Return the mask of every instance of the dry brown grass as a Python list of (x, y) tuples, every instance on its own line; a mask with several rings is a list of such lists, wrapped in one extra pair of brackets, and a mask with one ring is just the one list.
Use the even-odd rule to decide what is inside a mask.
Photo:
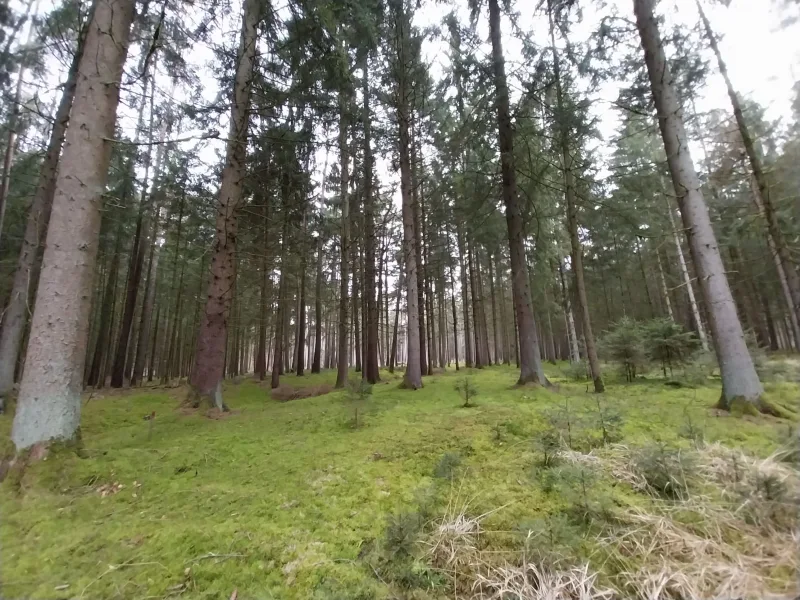
[(521, 566), (490, 567), (483, 573), (478, 573), (473, 585), (474, 600), (504, 600), (511, 598), (518, 600), (604, 600), (618, 597), (614, 590), (598, 585), (597, 576), (586, 564), (564, 570), (560, 570), (533, 563), (525, 563)]
[[(800, 501), (800, 475), (793, 466), (780, 461), (780, 454), (761, 460), (713, 443), (691, 451), (702, 485), (680, 500), (664, 501), (652, 496), (647, 507), (630, 507), (617, 517), (620, 521), (593, 540), (613, 588), (602, 585), (590, 565), (533, 560), (524, 554), (515, 561), (513, 556), (483, 550), (480, 537), (494, 532), (483, 530), (482, 522), (486, 515), (469, 517), (467, 502), (456, 510), (452, 500), (444, 517), (435, 524), (428, 542), (430, 563), (450, 577), (455, 597), (476, 600), (589, 600), (593, 599), (682, 600), (795, 600), (800, 592), (795, 575), (800, 571), (798, 508)], [(559, 454), (563, 462), (591, 467), (627, 484), (637, 492), (648, 493), (647, 483), (637, 469), (636, 450), (618, 444), (585, 454), (565, 449)], [(776, 500), (763, 491), (765, 479), (786, 493)], [(775, 504), (782, 509), (775, 515)]]
[(333, 391), (333, 387), (327, 383), (319, 385), (296, 388), (287, 385), (283, 385), (271, 390), (271, 395), (272, 399), (282, 402), (325, 395)]

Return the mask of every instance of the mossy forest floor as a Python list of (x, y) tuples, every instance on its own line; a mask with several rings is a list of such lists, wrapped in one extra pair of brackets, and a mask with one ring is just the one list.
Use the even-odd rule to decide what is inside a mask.
[[(0, 595), (4, 598), (235, 598), (241, 599), (450, 598), (539, 598), (487, 580), (506, 576), (524, 586), (543, 573), (585, 568), (598, 574), (593, 585), (624, 598), (634, 594), (624, 581), (646, 561), (617, 534), (655, 530), (647, 515), (670, 515), (686, 535), (740, 549), (764, 588), (787, 596), (794, 593), (795, 565), (785, 546), (797, 524), (789, 512), (752, 515), (721, 527), (720, 539), (702, 532), (722, 507), (742, 507), (722, 472), (746, 473), (746, 456), (763, 459), (792, 447), (794, 422), (766, 416), (735, 416), (714, 410), (720, 389), (718, 380), (697, 388), (667, 386), (656, 376), (629, 384), (611, 382), (602, 397), (589, 393), (587, 383), (564, 379), (565, 365), (547, 365), (554, 388), (514, 387), (517, 370), (501, 365), (468, 372), (479, 393), (467, 409), (454, 385), (468, 373), (451, 370), (425, 378), (423, 391), (399, 390), (400, 375), (384, 372), (370, 399), (359, 405), (359, 427), (354, 427), (354, 404), (345, 391), (281, 402), (272, 399), (268, 384), (248, 379), (225, 385), (225, 398), (233, 412), (222, 415), (179, 408), (186, 388), (157, 388), (120, 392), (103, 391), (85, 397), (82, 421), (83, 458), (62, 450), (29, 467), (18, 485), (7, 480), (0, 488), (1, 516)], [(778, 504), (796, 501), (788, 485), (796, 467), (773, 457), (773, 494)], [(791, 379), (768, 385), (769, 396), (794, 412), (800, 403), (800, 384)], [(334, 371), (300, 378), (287, 374), (283, 382), (296, 387), (333, 384)], [(12, 414), (0, 416), (0, 436), (9, 435)], [(705, 448), (711, 448), (719, 463), (701, 458)], [(701, 460), (684, 464), (681, 453)], [(710, 486), (718, 467), (721, 484)]]

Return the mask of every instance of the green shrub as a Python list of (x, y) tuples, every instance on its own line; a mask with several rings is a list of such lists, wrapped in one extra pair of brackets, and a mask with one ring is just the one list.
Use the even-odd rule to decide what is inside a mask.
[(622, 428), (624, 421), (622, 414), (616, 409), (601, 402), (599, 394), (595, 394), (595, 398), (597, 409), (598, 428), (600, 429), (602, 444), (605, 445), (612, 444), (621, 441), (623, 437)]
[(458, 391), (464, 401), (462, 407), (468, 408), (473, 406), (472, 401), (475, 396), (477, 396), (478, 392), (470, 377), (465, 377), (457, 382), (455, 386), (456, 391)]
[(562, 373), (565, 378), (577, 381), (585, 380), (589, 378), (588, 364), (583, 360), (571, 362), (562, 369)]
[(691, 387), (701, 386), (707, 383), (708, 378), (711, 377), (718, 366), (715, 354), (711, 351), (699, 350), (692, 355), (682, 367), (681, 381)]
[(646, 355), (643, 328), (631, 318), (625, 317), (619, 321), (602, 337), (600, 345), (601, 351), (608, 360), (618, 364), (627, 382), (634, 380), (638, 371), (646, 364)]
[(642, 479), (648, 492), (654, 495), (672, 499), (683, 499), (687, 497), (691, 485), (695, 479), (696, 465), (692, 455), (678, 448), (669, 447), (663, 444), (657, 444), (642, 449), (634, 456), (633, 465), (636, 472)]
[(415, 554), (415, 550), (420, 538), (424, 523), (418, 512), (407, 512), (405, 513), (393, 514), (388, 516), (383, 541), (383, 549), (386, 556), (393, 559), (411, 557)]
[(683, 411), (684, 415), (684, 422), (678, 430), (678, 435), (683, 438), (690, 440), (697, 446), (701, 445), (704, 441), (705, 437), (703, 428), (696, 423), (691, 417), (691, 414), (686, 406)]
[(461, 464), (461, 454), (448, 452), (442, 455), (433, 471), (434, 477), (445, 479), (453, 479), (457, 473), (458, 469)]
[(351, 404), (353, 413), (352, 414), (351, 426), (356, 430), (361, 426), (363, 419), (360, 418), (364, 411), (368, 400), (371, 396), (373, 391), (373, 386), (363, 379), (348, 382), (347, 392), (348, 398)]
[(562, 440), (559, 431), (552, 427), (550, 427), (539, 434), (536, 439), (536, 445), (541, 454), (540, 465), (542, 468), (549, 469), (557, 465), (558, 461), (558, 454), (562, 444)]
[(580, 530), (568, 520), (567, 514), (559, 513), (523, 522), (517, 527), (524, 540), (525, 556), (546, 563), (557, 563), (561, 560), (572, 558), (579, 553), (584, 540)]
[(669, 319), (654, 319), (641, 325), (646, 354), (649, 359), (659, 364), (666, 379), (668, 370), (671, 377), (673, 373), (673, 367), (684, 364), (698, 347), (699, 342), (694, 333), (685, 331), (682, 326)]

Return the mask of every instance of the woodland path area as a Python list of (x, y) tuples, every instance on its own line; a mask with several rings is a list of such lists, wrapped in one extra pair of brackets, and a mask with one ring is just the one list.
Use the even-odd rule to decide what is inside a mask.
[[(270, 388), (247, 376), (225, 386), (232, 413), (179, 408), (184, 388), (113, 391), (84, 396), (83, 457), (53, 450), (47, 460), (30, 465), (16, 489), (7, 482), (1, 490), (4, 598), (494, 598), (491, 583), (476, 584), (479, 577), (498, 579), (492, 568), (519, 563), (524, 556), (542, 568), (558, 553), (563, 569), (588, 562), (589, 573), (602, 571), (597, 587), (622, 585), (624, 542), (606, 548), (601, 540), (615, 530), (631, 530), (631, 514), (641, 519), (634, 530), (656, 526), (641, 516), (673, 506), (674, 530), (703, 537), (695, 517), (701, 509), (742, 556), (715, 555), (723, 541), (711, 536), (701, 560), (753, 571), (731, 574), (733, 583), (751, 590), (792, 593), (797, 560), (781, 517), (763, 515), (725, 530), (738, 499), (721, 494), (713, 513), (702, 497), (715, 494), (709, 473), (736, 468), (743, 486), (749, 481), (747, 456), (774, 459), (759, 467), (774, 477), (775, 494), (787, 503), (798, 471), (774, 457), (791, 441), (792, 422), (768, 416), (742, 417), (711, 408), (719, 397), (718, 380), (695, 388), (667, 386), (656, 371), (629, 384), (610, 379), (605, 396), (586, 392), (590, 384), (566, 377), (567, 363), (546, 366), (554, 388), (515, 387), (516, 370), (502, 366), (468, 371), (476, 392), (468, 408), (456, 388), (466, 371), (433, 374), (416, 393), (398, 389), (399, 376), (381, 372), (382, 381), (365, 400), (341, 391), (281, 402), (271, 398)], [(800, 406), (799, 365), (788, 359), (782, 365), (783, 381), (766, 385), (771, 398), (796, 411)], [(698, 457), (679, 464), (688, 483), (665, 496), (638, 486), (637, 477), (673, 477), (675, 451)], [(696, 559), (687, 549), (673, 556), (659, 549), (659, 557), (640, 557), (642, 569), (688, 569)], [(337, 373), (332, 370), (302, 378), (310, 394), (330, 389)], [(770, 547), (751, 557), (750, 534)], [(468, 560), (448, 562), (450, 548), (467, 550)], [(607, 474), (598, 461), (581, 466), (581, 456), (615, 465)], [(761, 511), (769, 503), (755, 491), (750, 499)], [(0, 419), (0, 435), (8, 433), (10, 418)], [(712, 585), (721, 574), (714, 571), (702, 585)], [(358, 428), (353, 421), (355, 405), (359, 408)], [(630, 460), (613, 463), (622, 451)], [(626, 480), (624, 464), (635, 464)], [(646, 467), (647, 459), (665, 465)]]

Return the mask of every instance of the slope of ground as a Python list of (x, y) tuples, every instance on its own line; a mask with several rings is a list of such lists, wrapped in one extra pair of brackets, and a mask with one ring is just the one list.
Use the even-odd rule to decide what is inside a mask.
[[(564, 543), (600, 570), (596, 544), (585, 544), (588, 530), (600, 541), (603, 528), (580, 526), (594, 510), (632, 512), (656, 501), (629, 482), (597, 479), (564, 485), (567, 476), (550, 477), (554, 462), (580, 464), (608, 452), (612, 472), (614, 449), (641, 446), (686, 449), (717, 442), (763, 459), (780, 449), (792, 437), (792, 423), (768, 417), (735, 417), (711, 409), (719, 395), (718, 381), (696, 389), (667, 387), (660, 379), (610, 385), (604, 396), (589, 395), (586, 384), (564, 380), (561, 367), (549, 366), (554, 389), (514, 388), (515, 369), (497, 366), (469, 373), (480, 394), (467, 409), (455, 387), (466, 373), (451, 371), (426, 378), (423, 391), (399, 390), (399, 378), (384, 372), (370, 399), (358, 404), (344, 391), (283, 402), (272, 399), (268, 387), (247, 379), (225, 387), (232, 413), (221, 415), (179, 409), (182, 387), (93, 396), (85, 400), (82, 431), (84, 457), (61, 451), (28, 468), (20, 482), (7, 481), (0, 487), (3, 598), (85, 598), (449, 598), (465, 585), (452, 579), (420, 537), (446, 514), (482, 516), (481, 552), (494, 552), (510, 565), (526, 551), (526, 523), (544, 523), (567, 514), (564, 528), (585, 542)], [(770, 395), (796, 411), (800, 387), (794, 382), (770, 385)], [(301, 378), (286, 375), (286, 384), (319, 387), (333, 383), (335, 372)], [(792, 576), (787, 565), (773, 573), (775, 590), (787, 592)], [(481, 585), (474, 573), (467, 592), (491, 598), (491, 585)], [(12, 415), (0, 419), (0, 434), (7, 438)], [(585, 504), (585, 514), (575, 519), (575, 507)], [(354, 427), (354, 407), (359, 406), (359, 428)], [(589, 506), (607, 497), (609, 506)], [(406, 566), (392, 570), (393, 559)], [(411, 514), (420, 524), (402, 520)]]

